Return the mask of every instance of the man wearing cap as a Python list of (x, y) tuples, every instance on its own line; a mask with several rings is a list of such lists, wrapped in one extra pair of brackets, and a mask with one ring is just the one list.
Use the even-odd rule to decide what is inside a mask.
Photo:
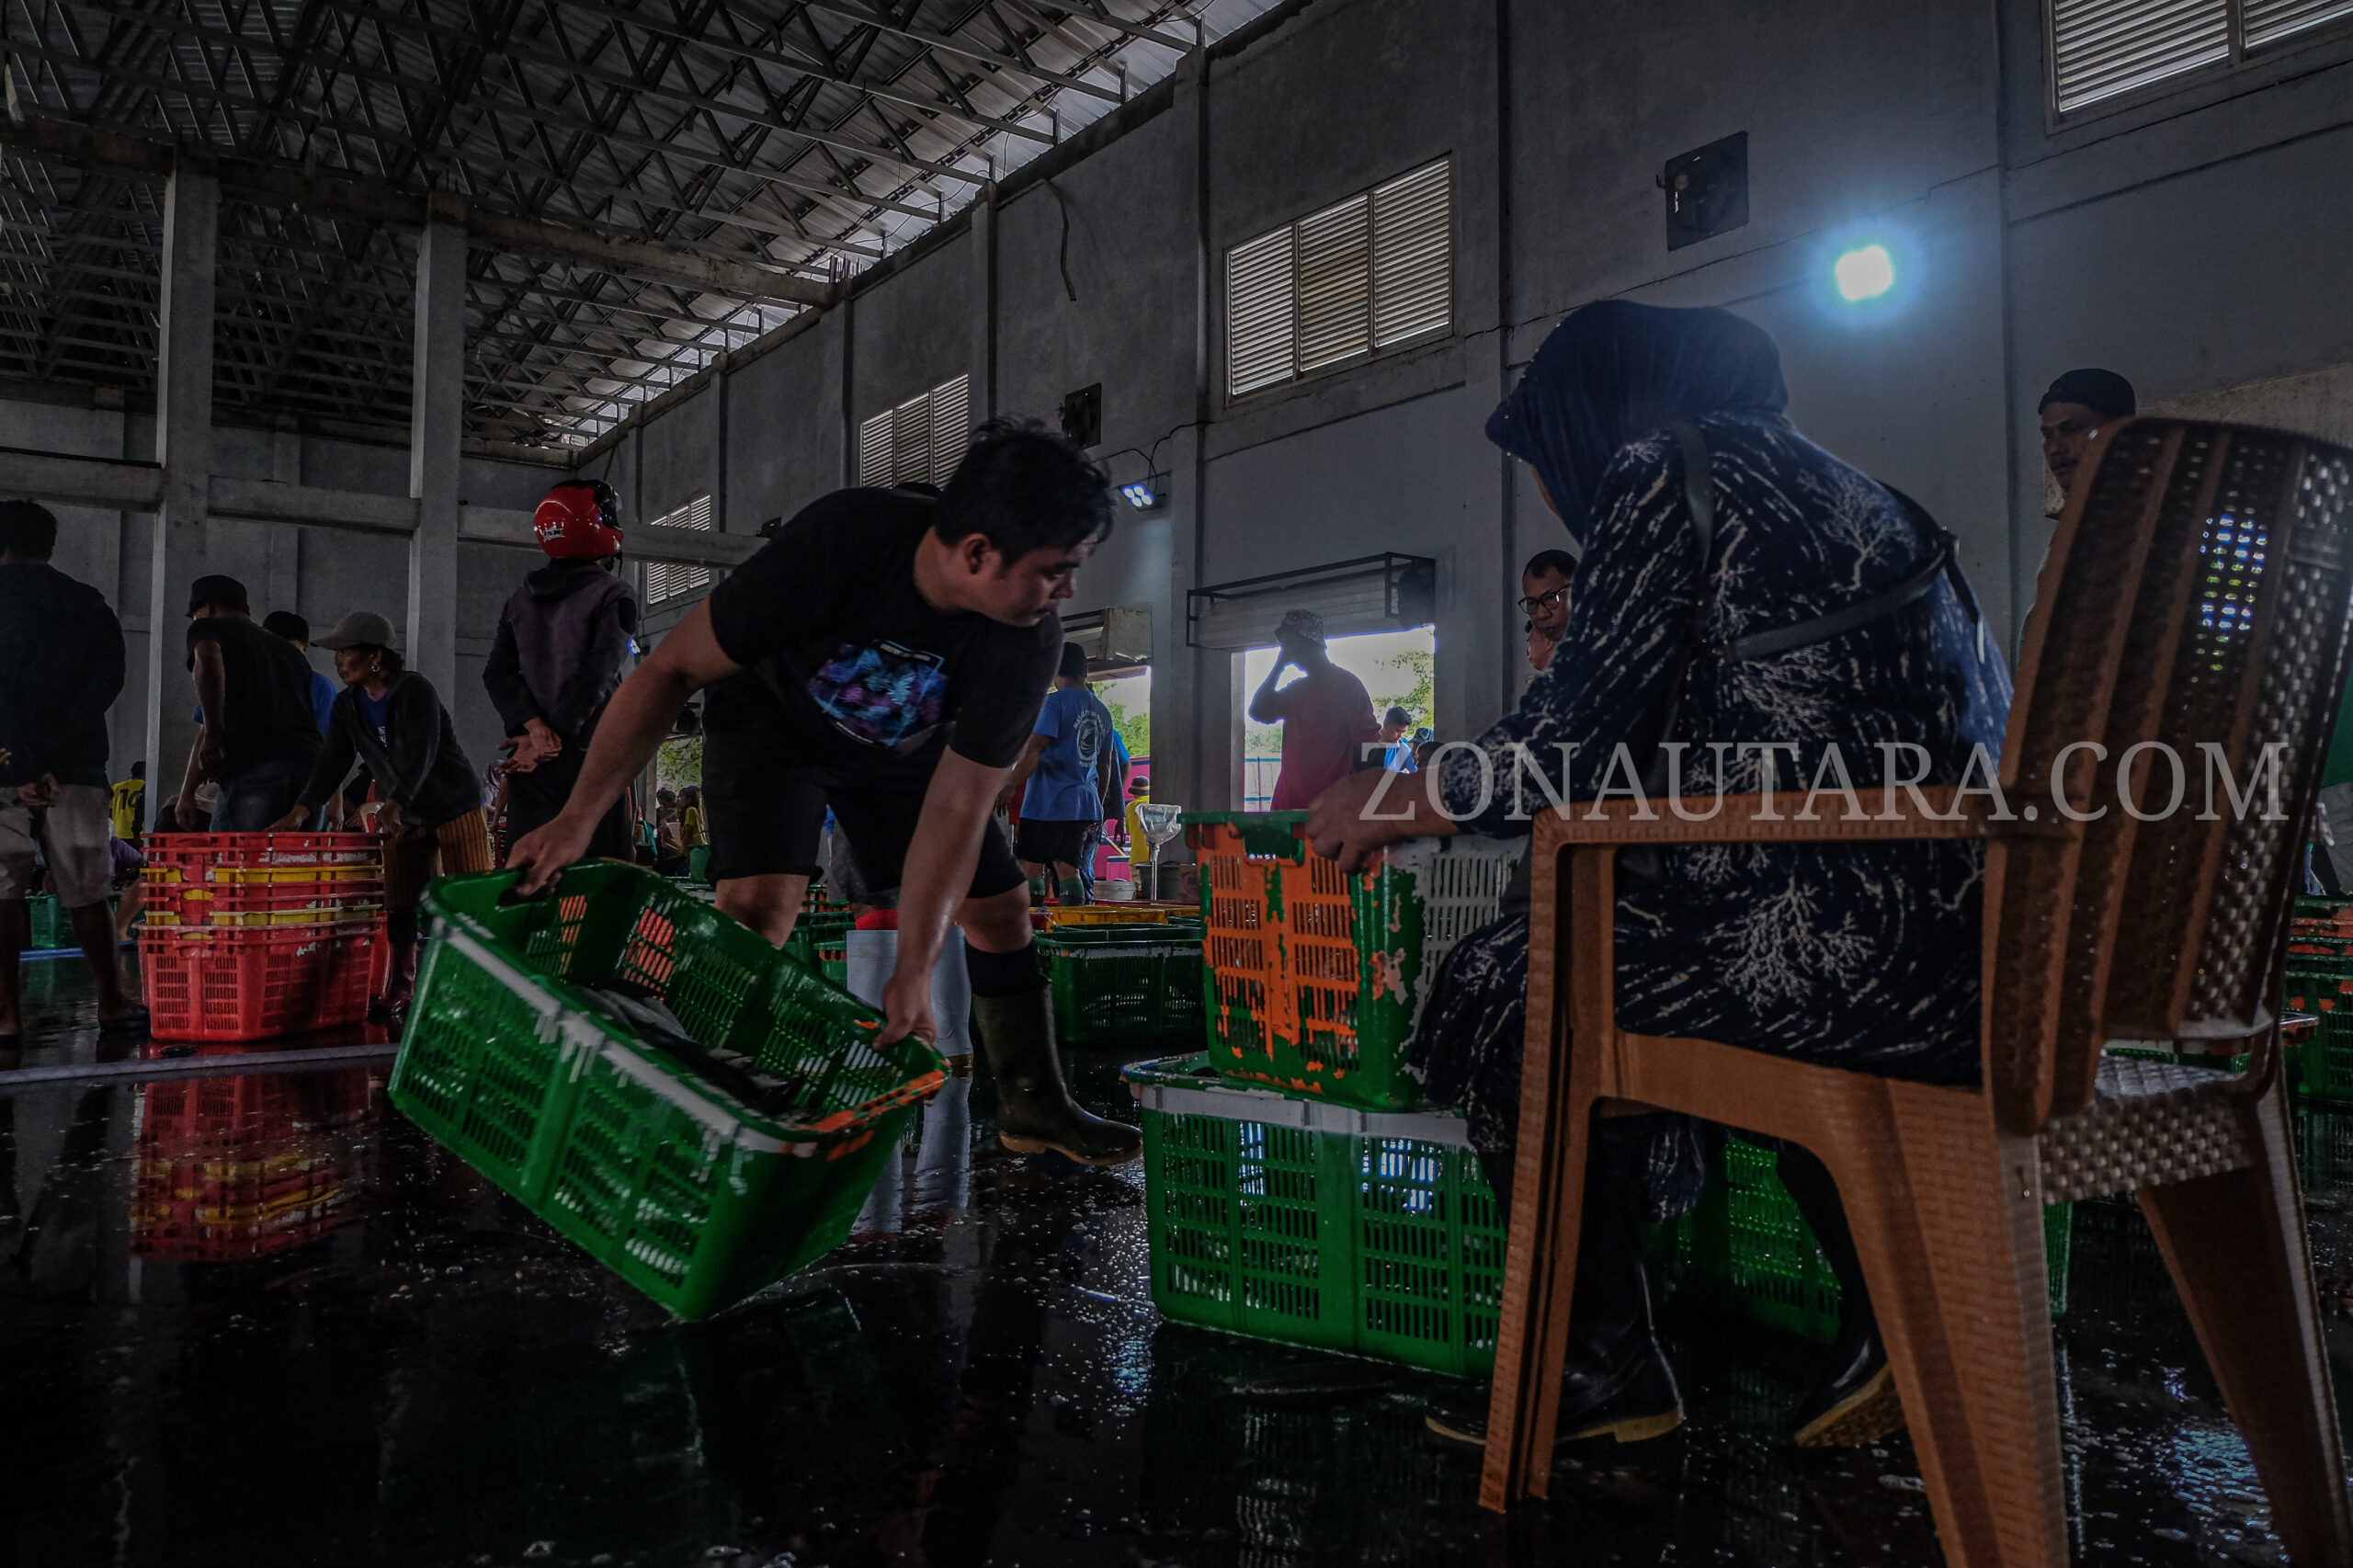
[(210, 824), (214, 832), (264, 832), (287, 812), (301, 789), (320, 744), (308, 662), (289, 642), (252, 621), (246, 587), (235, 578), (217, 574), (199, 577), (191, 588), (187, 609), (188, 659), (203, 715), (178, 796), (177, 826), (191, 831), (197, 819), (196, 790), (209, 777), (221, 790)]
[[(1286, 614), (1278, 630), (1279, 657), (1249, 703), (1249, 718), (1261, 724), (1283, 724), (1282, 760), (1272, 800), (1272, 810), (1304, 810), (1324, 789), (1353, 772), (1360, 746), (1376, 741), (1381, 732), (1366, 688), (1355, 676), (1331, 663), (1320, 615), (1296, 608)], [(1295, 665), (1304, 677), (1279, 688), (1284, 672)]]
[(2085, 368), (2063, 373), (2052, 382), (2039, 404), (2040, 436), (2046, 464), (2060, 491), (2055, 504), (2047, 509), (2054, 517), (2063, 507), (2084, 453), (2103, 425), (2134, 416), (2137, 406), (2133, 386), (2122, 376), (2105, 369)]
[[(505, 606), (483, 672), (484, 685), (512, 742), (506, 807), (509, 843), (552, 821), (571, 796), (597, 722), (620, 680), (638, 621), (638, 602), (618, 572), (622, 543), (617, 496), (602, 481), (563, 483), (552, 487), (535, 511), (533, 527), (550, 562), (530, 572)], [(593, 857), (629, 859), (632, 850), (627, 800), (618, 798), (598, 823), (586, 852)]]
[(383, 842), (386, 937), (391, 957), (384, 992), (371, 1003), (370, 1017), (394, 1019), (405, 1010), (415, 976), (418, 902), (425, 885), (437, 874), (488, 870), (494, 863), (474, 767), (460, 746), (449, 714), (426, 677), (404, 668), (389, 619), (372, 611), (353, 611), (318, 642), (333, 653), (343, 687), (331, 711), (328, 735), (278, 828), (300, 828), (339, 789), (356, 760), (364, 765), (382, 802), (376, 823)]

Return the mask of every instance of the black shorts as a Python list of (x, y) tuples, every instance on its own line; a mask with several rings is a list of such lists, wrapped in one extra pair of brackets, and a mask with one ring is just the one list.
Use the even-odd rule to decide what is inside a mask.
[[(758, 723), (710, 722), (706, 719), (702, 793), (710, 853), (709, 874), (712, 882), (765, 875), (819, 875), (818, 853), (828, 806), (853, 846), (862, 878), (877, 892), (897, 889), (903, 880), (904, 863), (941, 748), (930, 748), (912, 757), (816, 758), (771, 727)], [(1022, 884), (1027, 881), (993, 817), (983, 824), (979, 858), (967, 896), (985, 899)]]
[[(553, 820), (566, 803), (585, 764), (587, 746), (567, 743), (563, 751), (528, 772), (506, 775), (506, 814), (507, 845)], [(633, 844), (626, 796), (617, 799), (598, 823), (585, 854), (592, 858), (632, 859)]]
[(1093, 824), (1085, 820), (1063, 821), (1024, 817), (1018, 824), (1015, 846), (1016, 859), (1026, 863), (1051, 865), (1057, 863), (1077, 866), (1082, 860)]

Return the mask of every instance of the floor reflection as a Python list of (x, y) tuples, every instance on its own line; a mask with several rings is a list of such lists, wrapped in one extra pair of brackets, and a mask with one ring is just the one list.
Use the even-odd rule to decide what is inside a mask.
[[(1786, 1431), (1818, 1351), (1688, 1309), (1667, 1317), (1691, 1419), (1669, 1439), (1565, 1453), (1548, 1508), (1506, 1529), (1476, 1508), (1476, 1464), (1420, 1440), (1427, 1375), (1162, 1324), (1150, 1308), (1140, 1177), (996, 1153), (986, 1074), (942, 1092), (880, 1179), (852, 1241), (810, 1271), (703, 1324), (674, 1324), (385, 1108), (380, 1067), (0, 1089), (0, 1563), (78, 1564), (639, 1564), (1181, 1565), (1191, 1568), (1518, 1562), (1887, 1565), (1936, 1560), (1916, 1464), (1906, 1444), (1802, 1456)], [(2078, 1210), (2071, 1309), (2057, 1342), (2080, 1562), (2279, 1564), (2261, 1497), (2137, 1213), (2128, 1202)], [(2353, 1298), (2353, 1113), (2301, 1114), (2316, 1259), (2339, 1338)], [(54, 985), (28, 1060), (96, 1062), (82, 997)], [(1113, 1056), (1070, 1062), (1080, 1097), (1107, 1111), (1122, 1101)]]

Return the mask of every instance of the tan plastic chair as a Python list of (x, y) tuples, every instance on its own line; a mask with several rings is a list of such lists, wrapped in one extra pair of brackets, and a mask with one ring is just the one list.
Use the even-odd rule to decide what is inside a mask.
[[(1957, 1568), (2023, 1568), (2067, 1562), (2065, 1507), (2041, 1227), (2043, 1204), (2135, 1190), (2256, 1465), (2292, 1563), (2353, 1566), (2353, 1531), (2292, 1158), (2273, 1017), (2305, 833), (2342, 683), (2353, 553), (2353, 453), (2295, 435), (2147, 418), (2111, 428), (2089, 456), (2042, 571), (2001, 766), (2008, 821), (1979, 792), (1864, 793), (1869, 820), (1847, 820), (1836, 798), (1800, 821), (1802, 796), (1732, 798), (1705, 824), (1622, 801), (1546, 814), (1537, 827), (1524, 1099), (1482, 1502), (1496, 1509), (1547, 1489), (1591, 1116), (1640, 1106), (1669, 1108), (1802, 1143), (1828, 1164), (1846, 1203), (1947, 1558)], [(1797, 1062), (1705, 1040), (1634, 1036), (1616, 1028), (1613, 1000), (1613, 846), (1935, 838), (1986, 841), (1983, 1091), (1925, 1086)], [(2116, 766), (2131, 745), (2167, 742), (2186, 761), (2185, 807), (2145, 823), (2120, 809)], [(2280, 748), (2280, 812), (2265, 822), (2262, 801), (2202, 820), (2200, 743), (2218, 746), (2243, 787), (2267, 745)], [(2113, 1039), (2248, 1042), (2254, 1059), (2245, 1074), (2101, 1056)], [(2161, 752), (2136, 753), (2134, 801), (2154, 815), (2172, 789)], [(2066, 820), (2054, 809), (2053, 769), (2078, 813), (2109, 807), (2095, 822)]]

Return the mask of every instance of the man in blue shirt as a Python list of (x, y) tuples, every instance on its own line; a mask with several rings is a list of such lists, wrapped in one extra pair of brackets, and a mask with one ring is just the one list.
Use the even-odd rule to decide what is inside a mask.
[(1062, 903), (1074, 904), (1088, 902), (1081, 872), (1093, 834), (1104, 818), (1102, 781), (1116, 765), (1117, 729), (1108, 710), (1091, 693), (1084, 647), (1066, 642), (1052, 686), (1001, 800), (1008, 808), (1014, 792), (1028, 781), (1015, 853), (1036, 890), (1050, 872), (1058, 880)]
[[(307, 658), (310, 643), (310, 629), (306, 619), (294, 612), (280, 610), (271, 613), (263, 619), (263, 629), (287, 641)], [(339, 689), (336, 684), (313, 667), (310, 675), (310, 696), (317, 727), (323, 736), (327, 733), (329, 713)]]

